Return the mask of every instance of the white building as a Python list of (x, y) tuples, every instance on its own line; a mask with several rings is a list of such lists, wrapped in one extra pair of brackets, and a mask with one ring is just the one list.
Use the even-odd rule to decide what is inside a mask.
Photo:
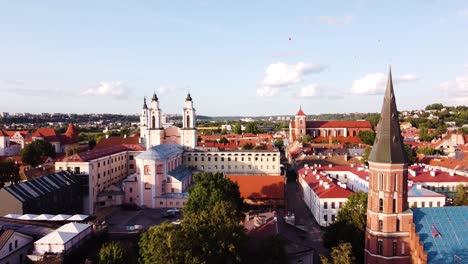
[(22, 264), (26, 258), (27, 254), (31, 252), (32, 246), (33, 238), (10, 229), (6, 229), (4, 230), (0, 229), (0, 263), (17, 264)]

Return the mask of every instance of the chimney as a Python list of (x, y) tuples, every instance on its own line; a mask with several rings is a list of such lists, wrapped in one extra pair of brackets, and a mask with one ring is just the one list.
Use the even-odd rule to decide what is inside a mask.
[(331, 164), (329, 164), (329, 167), (332, 168), (334, 166)]
[(409, 171), (410, 175), (414, 177), (415, 175), (416, 177), (416, 171), (411, 169), (407, 170)]
[(316, 177), (316, 179), (317, 181), (320, 177), (318, 174)]
[(319, 183), (320, 186), (323, 185), (323, 180), (320, 180)]
[(351, 164), (351, 167), (354, 168), (354, 164)]
[(455, 172), (454, 171), (450, 171), (449, 174), (450, 176), (454, 176), (455, 174)]
[(419, 184), (415, 187), (417, 187), (417, 189), (421, 189), (423, 187)]
[(430, 174), (433, 178), (436, 174), (436, 172), (434, 171), (430, 171)]
[(127, 134), (124, 134), (124, 138), (127, 138)]
[(308, 171), (306, 169), (304, 174), (307, 176), (308, 175)]

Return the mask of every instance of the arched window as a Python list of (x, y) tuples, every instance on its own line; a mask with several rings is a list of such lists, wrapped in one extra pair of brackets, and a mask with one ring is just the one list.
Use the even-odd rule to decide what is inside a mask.
[(155, 128), (156, 126), (156, 120), (155, 116), (152, 116), (152, 128)]
[(383, 241), (381, 240), (379, 240), (377, 244), (377, 253), (378, 255), (382, 255), (383, 253)]
[(188, 114), (186, 119), (187, 121), (186, 127), (189, 128), (190, 128), (190, 117)]
[(399, 232), (400, 230), (400, 219), (397, 219), (396, 224), (396, 231)]
[(379, 212), (382, 212), (383, 210), (383, 200), (381, 197), (379, 200)]
[(393, 199), (392, 210), (393, 213), (397, 212), (396, 211), (396, 199)]
[(378, 231), (382, 231), (383, 229), (383, 220), (379, 220), (378, 223)]

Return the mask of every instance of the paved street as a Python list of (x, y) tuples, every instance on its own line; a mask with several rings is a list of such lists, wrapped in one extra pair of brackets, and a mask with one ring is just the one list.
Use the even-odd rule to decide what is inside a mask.
[(134, 211), (132, 210), (123, 210), (118, 208), (110, 215), (106, 217), (106, 220), (109, 224), (109, 233), (126, 233), (126, 226), (137, 225), (143, 226), (143, 229), (147, 229), (153, 225), (157, 225), (165, 221), (172, 221), (176, 219), (169, 219), (161, 218), (166, 209), (146, 209)]
[(315, 249), (318, 254), (329, 255), (328, 249), (323, 246), (322, 234), (319, 226), (316, 222), (309, 210), (301, 198), (300, 194), (298, 190), (297, 183), (293, 182), (288, 182), (286, 185), (286, 197), (289, 211), (294, 213), (296, 220), (296, 224), (304, 227), (308, 232), (313, 243), (311, 246)]

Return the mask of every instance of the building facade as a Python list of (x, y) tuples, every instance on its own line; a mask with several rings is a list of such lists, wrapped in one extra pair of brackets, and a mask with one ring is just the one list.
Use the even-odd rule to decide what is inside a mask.
[(29, 236), (23, 234), (10, 229), (4, 230), (0, 229), (0, 263), (11, 264), (21, 264), (26, 263), (27, 254), (31, 253), (32, 249), (33, 242), (33, 238)]

